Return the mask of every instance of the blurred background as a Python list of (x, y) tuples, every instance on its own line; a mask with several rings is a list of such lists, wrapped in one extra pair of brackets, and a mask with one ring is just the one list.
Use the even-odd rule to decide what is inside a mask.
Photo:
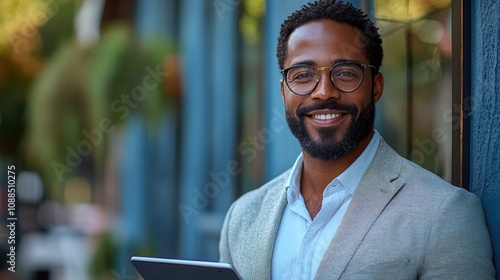
[[(4, 226), (0, 229), (2, 270), (0, 279), (140, 279), (129, 262), (132, 255), (209, 260), (217, 260), (219, 233), (225, 213), (235, 199), (291, 167), (300, 150), (285, 121), (279, 86), (280, 75), (275, 56), (276, 43), (281, 21), (307, 1), (231, 0), (0, 0), (0, 215), (2, 222), (8, 219), (8, 166), (15, 166), (16, 273), (10, 273), (5, 260), (10, 248), (7, 240), (12, 233)], [(451, 79), (451, 1), (362, 0), (350, 2), (366, 11), (378, 25), (383, 38), (385, 55), (382, 70), (385, 76), (385, 94), (377, 106), (377, 128), (385, 139), (403, 155), (450, 181), (451, 177), (452, 130), (456, 128), (457, 120), (453, 114)]]

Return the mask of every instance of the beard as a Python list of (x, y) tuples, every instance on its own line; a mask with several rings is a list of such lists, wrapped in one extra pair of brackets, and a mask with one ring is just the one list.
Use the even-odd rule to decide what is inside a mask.
[[(316, 103), (306, 107), (302, 107), (297, 110), (297, 114), (298, 118), (294, 117), (289, 110), (286, 110), (286, 119), (292, 133), (298, 140), (303, 150), (314, 158), (325, 161), (334, 161), (342, 158), (357, 147), (359, 143), (373, 131), (375, 114), (375, 104), (372, 94), (372, 99), (370, 103), (366, 108), (362, 110), (358, 118), (356, 118), (358, 111), (357, 107), (351, 104), (342, 105), (334, 101)], [(347, 128), (344, 135), (340, 140), (336, 140), (334, 136), (339, 128), (335, 127), (323, 128), (318, 129), (319, 136), (319, 140), (314, 140), (307, 130), (305, 122), (306, 113), (312, 110), (320, 110), (322, 109), (328, 109), (344, 111), (351, 115), (351, 122)]]

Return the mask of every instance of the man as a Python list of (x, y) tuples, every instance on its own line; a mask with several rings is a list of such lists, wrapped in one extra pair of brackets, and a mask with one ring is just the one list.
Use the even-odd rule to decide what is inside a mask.
[(287, 18), (281, 27), (277, 50), (278, 61), (283, 76), (280, 85), (289, 127), (300, 143), (302, 151), (292, 168), (260, 188), (244, 195), (232, 205), (225, 219), (220, 242), (220, 261), (231, 263), (244, 279), (492, 279), (496, 276), (492, 261), (492, 249), (481, 204), (475, 196), (462, 189), (453, 186), (431, 173), (399, 156), (374, 129), (375, 102), (381, 99), (384, 82), (383, 75), (378, 71), (382, 60), (382, 42), (376, 28), (364, 13), (348, 4), (332, 1), (310, 3)]

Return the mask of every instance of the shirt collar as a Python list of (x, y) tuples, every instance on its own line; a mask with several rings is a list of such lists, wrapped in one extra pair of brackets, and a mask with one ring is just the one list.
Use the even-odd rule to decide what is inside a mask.
[[(372, 138), (367, 146), (361, 154), (349, 167), (330, 183), (327, 187), (332, 187), (335, 181), (337, 181), (346, 188), (351, 195), (353, 196), (363, 176), (373, 159), (378, 148), (380, 140), (380, 133), (375, 129)], [(288, 203), (292, 203), (299, 197), (300, 191), (300, 181), (303, 163), (303, 155), (300, 153), (292, 168), (286, 183), (287, 199)]]
[(287, 199), (290, 204), (294, 202), (294, 201), (298, 199), (300, 192), (300, 180), (302, 171), (303, 161), (303, 157), (302, 153), (300, 153), (293, 166), (289, 176), (286, 183)]

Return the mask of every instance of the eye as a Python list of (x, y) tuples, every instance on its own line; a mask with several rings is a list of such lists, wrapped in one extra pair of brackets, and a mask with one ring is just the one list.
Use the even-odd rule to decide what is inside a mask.
[(316, 75), (315, 73), (312, 69), (306, 68), (294, 68), (296, 69), (291, 69), (289, 73), (288, 72), (288, 77), (289, 81), (300, 83), (310, 82), (311, 81), (316, 79)]
[(343, 70), (342, 72), (337, 73), (337, 76), (344, 77), (357, 77), (357, 74), (351, 71), (347, 70)]
[(294, 75), (293, 79), (295, 80), (299, 80), (310, 79), (314, 78), (314, 75), (312, 73), (308, 72), (300, 72), (295, 75)]
[(332, 71), (332, 78), (336, 80), (343, 81), (350, 81), (359, 79), (361, 74), (359, 70), (353, 67), (343, 67), (338, 69), (334, 69), (334, 71)]

